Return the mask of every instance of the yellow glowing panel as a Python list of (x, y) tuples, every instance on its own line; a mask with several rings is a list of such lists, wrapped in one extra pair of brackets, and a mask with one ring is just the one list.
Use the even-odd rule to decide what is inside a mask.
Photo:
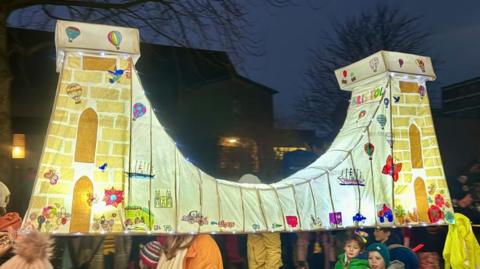
[(417, 93), (419, 92), (418, 85), (416, 82), (411, 82), (401, 81), (399, 82), (400, 86), (400, 89), (402, 93)]
[(83, 69), (86, 70), (97, 70), (102, 71), (115, 70), (116, 64), (116, 59), (112, 58), (105, 58), (88, 56), (84, 56), (83, 59)]
[(74, 189), (72, 207), (71, 223), (70, 228), (70, 232), (89, 232), (91, 211), (91, 207), (88, 202), (89, 194), (93, 194), (93, 185), (88, 177), (84, 176), (79, 179), (75, 185)]
[(416, 177), (414, 184), (415, 194), (417, 209), (418, 217), (420, 222), (429, 222), (428, 213), (428, 204), (426, 188), (424, 182), (422, 178), (418, 177), (417, 179)]
[(423, 168), (422, 146), (421, 141), (421, 137), (419, 129), (414, 125), (412, 123), (409, 128), (410, 149), (411, 155), (412, 168)]
[(77, 134), (77, 141), (75, 153), (75, 161), (78, 162), (93, 163), (95, 158), (96, 141), (97, 137), (98, 119), (97, 115), (93, 109), (89, 108), (82, 113), (79, 124)]

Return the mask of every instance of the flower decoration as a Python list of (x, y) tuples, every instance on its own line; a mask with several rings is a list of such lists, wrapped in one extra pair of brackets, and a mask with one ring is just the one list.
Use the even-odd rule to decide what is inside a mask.
[(435, 197), (435, 205), (439, 207), (443, 207), (445, 204), (445, 202), (444, 197), (440, 194), (436, 194)]
[(452, 211), (447, 211), (445, 214), (445, 219), (447, 223), (453, 224), (455, 222), (454, 219), (454, 215)]
[(44, 177), (50, 180), (50, 184), (54, 185), (58, 183), (59, 177), (56, 171), (52, 169), (49, 169), (48, 171), (44, 173)]
[(57, 213), (57, 209), (55, 207), (51, 206), (48, 206), (43, 208), (43, 213), (42, 215), (47, 218), (53, 218)]
[(119, 206), (117, 205), (123, 202), (123, 191), (121, 190), (116, 190), (113, 186), (111, 189), (107, 190), (105, 190), (105, 195), (103, 200), (105, 201), (106, 205), (111, 205), (115, 207)]
[(291, 227), (295, 228), (298, 224), (298, 220), (297, 216), (285, 216), (287, 224)]
[(357, 223), (357, 224), (362, 222), (363, 223), (366, 219), (367, 218), (360, 213), (358, 213), (354, 215), (353, 218), (353, 222)]
[(391, 209), (385, 204), (383, 204), (382, 209), (378, 211), (377, 216), (378, 216), (381, 223), (385, 222), (385, 219), (389, 221), (387, 222), (392, 222), (393, 220), (393, 213)]
[(368, 233), (359, 229), (356, 229), (354, 232), (356, 235), (360, 237), (365, 244), (367, 243), (369, 235), (368, 234)]
[(436, 223), (442, 219), (444, 218), (444, 214), (441, 209), (437, 206), (435, 205), (431, 205), (428, 211), (428, 213), (429, 219), (431, 223)]

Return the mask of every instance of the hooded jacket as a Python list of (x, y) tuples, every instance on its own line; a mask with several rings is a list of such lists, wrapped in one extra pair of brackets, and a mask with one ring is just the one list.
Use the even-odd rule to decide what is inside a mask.
[(445, 269), (447, 269), (451, 267), (457, 269), (475, 269), (480, 267), (480, 247), (473, 232), (470, 220), (465, 216), (456, 212), (454, 215), (455, 220), (455, 224), (450, 224), (443, 252), (443, 256), (445, 261)]
[(223, 266), (221, 254), (217, 244), (210, 235), (201, 234), (201, 235), (196, 236), (191, 246), (189, 247), (185, 257), (183, 269), (203, 269), (207, 268), (216, 269), (223, 269)]
[(354, 258), (352, 258), (348, 264), (347, 266), (345, 263), (345, 253), (343, 253), (338, 256), (338, 260), (335, 265), (334, 269), (346, 269), (344, 268), (351, 269), (364, 269), (368, 268), (368, 260), (364, 259)]

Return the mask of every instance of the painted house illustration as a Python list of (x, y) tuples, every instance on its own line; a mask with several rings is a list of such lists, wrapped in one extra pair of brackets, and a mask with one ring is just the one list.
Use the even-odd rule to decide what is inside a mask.
[(24, 228), (59, 234), (120, 233), (249, 233), (265, 231), (299, 231), (366, 226), (434, 225), (453, 222), (453, 213), (431, 115), (425, 82), (436, 79), (429, 57), (382, 51), (335, 71), (341, 89), (351, 91), (352, 97), (344, 125), (327, 152), (309, 166), (275, 184), (241, 184), (211, 177), (186, 159), (177, 148), (175, 143), (165, 131), (154, 113), (135, 70), (135, 62), (140, 56), (138, 30), (113, 26), (58, 21), (56, 30), (57, 68), (60, 75), (53, 108), (30, 204), (24, 219)]

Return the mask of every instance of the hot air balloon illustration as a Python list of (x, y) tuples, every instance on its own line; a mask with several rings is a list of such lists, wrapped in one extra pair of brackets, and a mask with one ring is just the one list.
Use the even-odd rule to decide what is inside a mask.
[(366, 114), (366, 110), (363, 110), (359, 112), (357, 121), (364, 117)]
[(354, 72), (350, 72), (350, 74), (351, 82), (355, 82), (356, 80), (356, 76), (355, 76)]
[(376, 118), (378, 123), (379, 123), (382, 129), (383, 130), (386, 124), (387, 120), (386, 116), (383, 114), (379, 114)]
[(421, 70), (424, 74), (426, 70), (425, 69), (425, 64), (423, 60), (421, 59), (416, 59), (416, 61), (415, 61), (417, 65)]
[(80, 35), (81, 32), (80, 31), (77, 27), (70, 26), (66, 28), (65, 31), (68, 38), (69, 42), (71, 42)]
[(383, 99), (386, 109), (388, 109), (388, 106), (390, 102), (388, 98), (384, 98), (384, 101)]
[(343, 70), (342, 73), (343, 78), (342, 79), (342, 83), (344, 84), (348, 83), (347, 82), (348, 71), (347, 70)]
[(372, 156), (374, 152), (374, 148), (375, 148), (373, 144), (369, 143), (367, 143), (364, 145), (364, 149), (368, 156), (369, 156), (369, 160), (372, 160)]
[(80, 100), (83, 91), (82, 87), (78, 84), (76, 83), (72, 83), (67, 86), (66, 91), (69, 97), (71, 97), (75, 102), (75, 104), (80, 104), (81, 102), (81, 98)]
[(420, 97), (423, 98), (425, 96), (426, 92), (426, 90), (424, 86), (422, 85), (420, 85), (418, 90), (419, 90)]
[(135, 120), (140, 117), (144, 115), (146, 112), (146, 107), (141, 103), (135, 103), (133, 107), (133, 120)]
[(386, 132), (385, 135), (386, 140), (388, 144), (389, 144), (392, 149), (393, 147), (393, 137), (391, 132)]
[(400, 68), (402, 68), (404, 64), (404, 60), (400, 58), (398, 60)]
[(376, 57), (372, 58), (369, 62), (369, 65), (371, 69), (375, 72), (377, 72), (378, 67), (379, 63), (379, 61), (378, 57)]
[(122, 36), (120, 32), (116, 31), (112, 31), (108, 33), (108, 38), (109, 42), (115, 46), (117, 50), (120, 49), (120, 45), (122, 41)]

